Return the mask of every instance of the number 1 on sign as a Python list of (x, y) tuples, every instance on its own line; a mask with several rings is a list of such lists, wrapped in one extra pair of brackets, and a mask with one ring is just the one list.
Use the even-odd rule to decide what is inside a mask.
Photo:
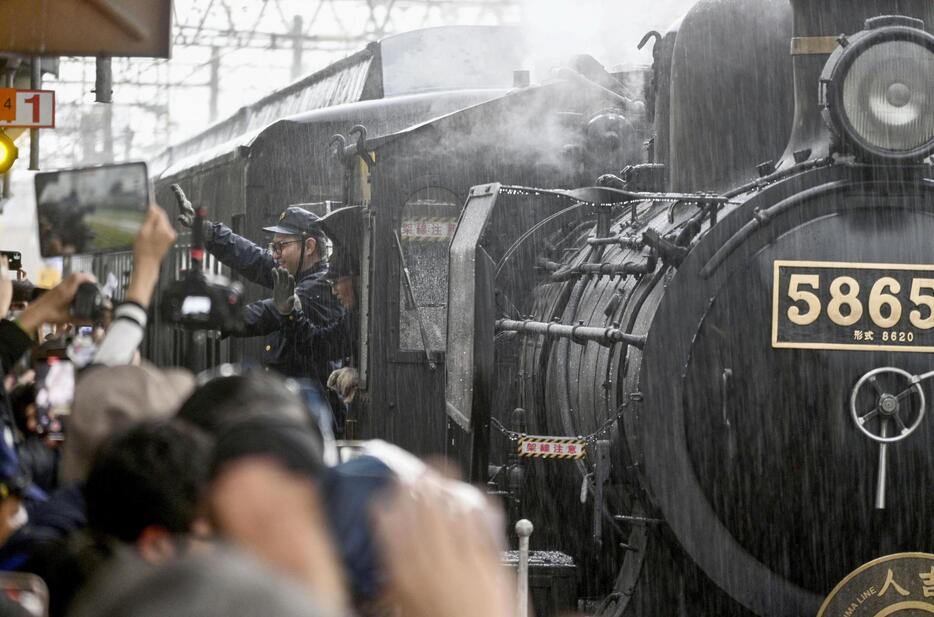
[(40, 97), (35, 94), (30, 97), (24, 99), (24, 102), (30, 104), (32, 107), (32, 123), (40, 123)]

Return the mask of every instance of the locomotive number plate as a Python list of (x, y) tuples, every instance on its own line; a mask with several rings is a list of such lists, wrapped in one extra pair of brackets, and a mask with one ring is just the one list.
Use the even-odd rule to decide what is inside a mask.
[(772, 347), (777, 348), (885, 350), (908, 352), (934, 352), (934, 265), (791, 261), (777, 260), (773, 266)]

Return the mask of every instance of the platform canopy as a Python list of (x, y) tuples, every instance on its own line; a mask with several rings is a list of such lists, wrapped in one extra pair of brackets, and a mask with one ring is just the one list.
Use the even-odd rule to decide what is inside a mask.
[(171, 0), (4, 0), (0, 5), (0, 51), (34, 55), (67, 56), (127, 56), (168, 58), (170, 54)]

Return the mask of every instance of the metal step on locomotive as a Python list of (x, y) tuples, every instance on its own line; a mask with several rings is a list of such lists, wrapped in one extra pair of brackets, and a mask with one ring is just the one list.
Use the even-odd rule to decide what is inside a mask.
[[(472, 456), (493, 462), (496, 483), (517, 517), (536, 521), (533, 545), (565, 551), (578, 565), (580, 606), (598, 615), (816, 615), (825, 596), (856, 567), (889, 553), (932, 550), (932, 423), (925, 418), (934, 336), (934, 173), (934, 4), (896, 0), (757, 2), (702, 1), (657, 44), (655, 163), (597, 179), (595, 187), (557, 191), (494, 182), (472, 188), (450, 248), (445, 408), (453, 423), (473, 438)], [(912, 595), (916, 610), (932, 611), (922, 572), (893, 598)], [(522, 458), (543, 445), (548, 458)], [(872, 594), (889, 592), (880, 578)]]

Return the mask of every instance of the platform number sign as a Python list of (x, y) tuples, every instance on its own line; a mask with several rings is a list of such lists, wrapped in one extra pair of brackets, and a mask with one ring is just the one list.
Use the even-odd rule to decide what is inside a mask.
[(55, 92), (48, 90), (20, 90), (9, 88), (0, 88), (0, 128), (55, 128)]

